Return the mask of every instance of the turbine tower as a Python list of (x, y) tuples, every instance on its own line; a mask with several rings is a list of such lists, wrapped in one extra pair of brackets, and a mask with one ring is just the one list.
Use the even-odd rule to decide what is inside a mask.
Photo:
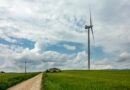
[(94, 40), (93, 25), (92, 22), (91, 9), (89, 9), (90, 17), (90, 25), (85, 25), (85, 29), (89, 30), (88, 31), (88, 70), (90, 70), (90, 57), (91, 59), (90, 55), (91, 57), (90, 46), (90, 32), (92, 32), (93, 40)]
[(27, 63), (25, 59), (25, 75), (27, 73), (26, 70), (26, 63)]

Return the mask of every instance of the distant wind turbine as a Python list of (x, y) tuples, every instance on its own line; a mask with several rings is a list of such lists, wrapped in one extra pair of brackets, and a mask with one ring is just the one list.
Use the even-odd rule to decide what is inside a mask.
[(85, 29), (89, 30), (88, 31), (88, 70), (90, 70), (90, 54), (91, 56), (90, 49), (90, 30), (92, 32), (93, 40), (94, 40), (93, 25), (92, 22), (91, 9), (89, 9), (90, 17), (90, 25), (85, 25)]

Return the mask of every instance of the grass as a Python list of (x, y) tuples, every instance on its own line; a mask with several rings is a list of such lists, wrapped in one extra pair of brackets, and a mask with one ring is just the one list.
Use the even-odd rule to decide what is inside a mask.
[(98, 71), (94, 70), (96, 71), (64, 71), (60, 73), (45, 73), (43, 79), (44, 79), (43, 82), (44, 82), (43, 85), (43, 89), (46, 90), (130, 90), (130, 71), (128, 70), (96, 70)]
[(25, 80), (30, 78), (38, 74), (39, 73), (30, 73), (26, 74), (22, 73), (1, 73), (0, 76), (0, 90), (5, 90), (10, 87)]

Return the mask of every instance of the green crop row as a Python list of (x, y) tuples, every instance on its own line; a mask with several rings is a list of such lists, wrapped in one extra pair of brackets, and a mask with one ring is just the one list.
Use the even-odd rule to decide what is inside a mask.
[(128, 70), (100, 70), (96, 71), (96, 70), (94, 71), (64, 71), (60, 73), (44, 73), (43, 80), (43, 88), (41, 89), (46, 90), (130, 90), (130, 71)]
[(18, 83), (19, 83), (34, 76), (38, 74), (39, 73), (30, 73), (26, 74), (22, 73), (1, 73), (0, 76), (0, 90), (5, 90), (10, 87), (17, 84)]

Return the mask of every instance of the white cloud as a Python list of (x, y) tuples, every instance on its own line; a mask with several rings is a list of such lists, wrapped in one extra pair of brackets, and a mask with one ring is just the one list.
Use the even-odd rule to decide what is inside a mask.
[(123, 62), (126, 63), (130, 63), (130, 53), (126, 52), (122, 52), (119, 56), (119, 59), (116, 61), (123, 63)]
[[(77, 53), (77, 55), (70, 55), (62, 54), (57, 52), (51, 51), (45, 51), (41, 53), (42, 52), (33, 52), (28, 49), (22, 49), (21, 52), (15, 52), (14, 54), (14, 51), (5, 46), (1, 45), (1, 52), (2, 50), (0, 58), (4, 60), (0, 61), (0, 65), (1, 63), (2, 65), (0, 68), (0, 70), (11, 71), (17, 71), (21, 72), (24, 71), (24, 63), (26, 59), (27, 63), (27, 65), (30, 67), (27, 67), (28, 71), (41, 71), (46, 70), (48, 68), (57, 67), (63, 69), (80, 69), (87, 70), (87, 53), (84, 51)], [(113, 60), (113, 61), (107, 58), (100, 60), (91, 60), (91, 69), (125, 69), (129, 68), (129, 63), (124, 63), (126, 62), (129, 60), (130, 59), (126, 57), (128, 57), (128, 52), (127, 55), (124, 51), (123, 55), (122, 53), (118, 59), (118, 60)], [(125, 59), (120, 59), (123, 58), (129, 59), (124, 61), (119, 61)], [(10, 67), (10, 69), (7, 69), (7, 67)], [(6, 58), (5, 56), (6, 53)], [(3, 57), (2, 55), (3, 53)], [(122, 63), (120, 62), (124, 62)], [(32, 69), (33, 67), (33, 70)]]
[(76, 48), (76, 46), (73, 46), (67, 45), (66, 44), (62, 46), (65, 46), (63, 47), (69, 50), (75, 50)]
[[(98, 69), (117, 68), (115, 67), (121, 68), (125, 66), (124, 68), (129, 68), (128, 63), (125, 63), (125, 61), (128, 61), (130, 57), (125, 52), (129, 53), (130, 37), (129, 13), (129, 8), (130, 4), (129, 0), (102, 0), (99, 3), (99, 0), (78, 0), (72, 1), (68, 0), (64, 1), (58, 0), (51, 1), (53, 0), (12, 0), (10, 3), (10, 0), (0, 0), (0, 37), (10, 42), (15, 42), (8, 36), (20, 38), (25, 38), (36, 42), (35, 47), (31, 50), (26, 50), (22, 48), (13, 46), (8, 47), (4, 45), (0, 46), (1, 51), (0, 56), (5, 62), (4, 67), (7, 67), (9, 62), (16, 59), (17, 61), (21, 60), (25, 58), (30, 58), (33, 62), (38, 64), (37, 70), (58, 65), (65, 69), (87, 69), (87, 58), (85, 52), (79, 52), (75, 57), (63, 55), (57, 52), (49, 51), (44, 50), (48, 44), (52, 44), (61, 41), (66, 41), (75, 42), (87, 45), (87, 34), (84, 30), (84, 24), (89, 22), (89, 14), (88, 9), (90, 3), (92, 8), (92, 13), (94, 25), (95, 42), (94, 44), (92, 40), (92, 46), (94, 47), (98, 46), (102, 48), (106, 55), (107, 60), (101, 60), (102, 65), (97, 65), (98, 61), (95, 60), (91, 67), (94, 69)], [(70, 50), (75, 50), (77, 47), (65, 45), (63, 46)], [(117, 59), (124, 61), (123, 65), (116, 65)], [(62, 58), (68, 61), (61, 63), (56, 61), (60, 61)], [(114, 64), (110, 63), (113, 58), (114, 60)], [(46, 59), (44, 63), (40, 63)], [(9, 56), (10, 60), (9, 59), (5, 56)], [(52, 62), (52, 60), (55, 61), (57, 62)], [(115, 57), (110, 57), (113, 55)], [(37, 59), (39, 63), (41, 64), (37, 63)], [(48, 61), (51, 59), (51, 62)], [(1, 60), (0, 63), (3, 63)], [(123, 60), (127, 58), (127, 60)], [(81, 25), (80, 27), (79, 22)], [(6, 55), (3, 54), (6, 53)], [(16, 58), (13, 57), (16, 56)]]

